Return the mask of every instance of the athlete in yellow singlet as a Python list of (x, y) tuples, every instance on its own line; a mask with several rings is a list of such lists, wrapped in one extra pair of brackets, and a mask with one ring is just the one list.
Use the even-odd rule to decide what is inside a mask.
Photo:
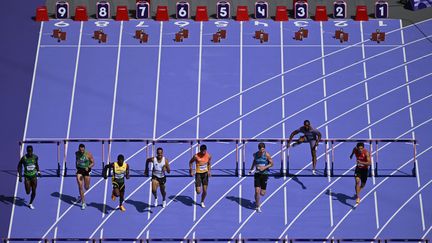
[(113, 186), (112, 195), (112, 200), (115, 201), (117, 197), (120, 197), (119, 208), (120, 210), (124, 212), (126, 210), (123, 204), (124, 200), (125, 186), (125, 178), (128, 179), (130, 178), (129, 173), (129, 165), (125, 162), (124, 161), (124, 157), (121, 153), (119, 156), (118, 154), (117, 162), (111, 163), (105, 166), (103, 173), (104, 179), (107, 179), (107, 171), (108, 169), (112, 169), (112, 182)]
[(208, 181), (210, 176), (211, 176), (211, 155), (207, 152), (207, 148), (206, 145), (201, 145), (200, 148), (200, 152), (194, 155), (191, 159), (189, 163), (190, 170), (190, 175), (193, 176), (194, 172), (192, 168), (195, 161), (196, 165), (195, 174), (195, 179), (196, 193), (199, 194), (201, 193), (201, 183), (203, 187), (200, 206), (203, 208), (205, 207), (204, 201), (207, 194)]

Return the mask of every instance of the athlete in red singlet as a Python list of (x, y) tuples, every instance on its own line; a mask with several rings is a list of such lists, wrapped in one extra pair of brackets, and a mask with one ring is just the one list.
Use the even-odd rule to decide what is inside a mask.
[(364, 143), (359, 142), (353, 150), (350, 156), (351, 160), (354, 154), (356, 157), (356, 161), (357, 165), (355, 171), (355, 178), (356, 184), (355, 182), (356, 200), (357, 205), (360, 201), (360, 193), (361, 189), (365, 186), (367, 180), (368, 174), (368, 169), (371, 164), (370, 154), (364, 147)]

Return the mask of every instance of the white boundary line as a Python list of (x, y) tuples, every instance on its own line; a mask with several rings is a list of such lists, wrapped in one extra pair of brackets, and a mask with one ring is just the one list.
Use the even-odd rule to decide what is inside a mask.
[[(422, 195), (420, 192), (419, 197), (420, 210), (421, 216), (423, 232), (426, 229), (423, 205)], [(421, 186), (420, 174), (420, 170), (417, 161), (416, 162), (417, 166), (416, 167), (417, 183), (419, 189)], [(410, 120), (410, 124), (412, 128), (414, 125), (413, 112), (412, 107), (410, 107), (409, 112)], [(408, 103), (411, 104), (411, 93), (409, 85), (407, 85), (407, 93)], [(405, 65), (405, 78), (407, 84), (409, 81), (408, 69), (408, 65)], [(407, 62), (406, 55), (406, 51), (405, 47), (402, 48), (403, 54), (403, 58), (405, 63)], [(405, 44), (403, 29), (400, 30), (402, 44)], [(414, 130), (411, 135), (414, 140), (416, 136)], [(400, 20), (400, 26), (402, 26), (402, 20)]]
[[(324, 34), (323, 27), (323, 23), (324, 22), (320, 21), (320, 31), (321, 51), (321, 55), (322, 75), (324, 76), (326, 75), (325, 60), (324, 55), (325, 57), (324, 45), (323, 32)], [(323, 96), (325, 100), (324, 101), (324, 108), (325, 124), (328, 120), (327, 103), (326, 96), (327, 98), (326, 82), (326, 78), (322, 78), (323, 86)], [(330, 187), (330, 192), (328, 196), (329, 200), (330, 225), (332, 228), (334, 222), (333, 209), (332, 198), (331, 189)], [(327, 165), (327, 177), (329, 184), (331, 181), (331, 176), (328, 172), (330, 168), (329, 163), (329, 155), (327, 154), (324, 156), (326, 157)], [(329, 132), (328, 125), (325, 125), (326, 139), (330, 138), (329, 137)], [(326, 148), (327, 150), (328, 148), (328, 144), (325, 144)]]
[[(72, 90), (70, 106), (68, 124), (66, 138), (68, 139), (70, 136), (70, 130), (72, 119), (74, 102), (76, 87), (77, 78), (80, 54), (80, 47), (82, 39), (83, 25), (84, 21), (80, 21), (80, 29), (79, 40), (78, 44), (76, 61), (74, 75), (73, 87)], [(64, 175), (67, 157), (68, 147), (68, 143), (65, 143), (64, 152), (64, 158), (62, 171), (61, 178), (58, 203), (56, 215), (56, 221), (58, 220), (60, 213), (61, 204), (62, 200), (61, 199), (63, 190), (64, 180)], [(54, 230), (54, 238), (57, 238), (57, 233), (58, 227), (56, 226)]]
[[(379, 220), (378, 203), (377, 194), (378, 193), (374, 192), (374, 199), (376, 228), (378, 229), (380, 226)], [(371, 160), (372, 180), (372, 184), (375, 185), (376, 184), (375, 171), (374, 157), (372, 155)], [(368, 125), (371, 123), (370, 106), (369, 102), (366, 107), (367, 113), (367, 117)], [(366, 82), (364, 83), (365, 97), (366, 101), (368, 101), (369, 100), (368, 83)], [(367, 61), (363, 62), (363, 74), (365, 79), (368, 77), (367, 72), (366, 62)], [(361, 39), (363, 42), (364, 38), (363, 23), (364, 22), (360, 21), (360, 25)], [(364, 44), (362, 44), (362, 59), (365, 59), (366, 57)], [(372, 139), (372, 128), (368, 128), (368, 133), (369, 139)]]
[(432, 226), (430, 227), (429, 228), (424, 234), (422, 237), (422, 239), (425, 239), (427, 235), (431, 232), (432, 228)]
[[(23, 139), (24, 140), (26, 139), (29, 119), (32, 102), (34, 88), (36, 76), (37, 67), (38, 63), (40, 46), (44, 22), (42, 21), (40, 26), (39, 35), (34, 66), (32, 81), (30, 92), (30, 95), (28, 104), (26, 117), (24, 130)], [(11, 236), (12, 229), (14, 216), (15, 207), (19, 184), (19, 178), (17, 175), (16, 180), (14, 194), (13, 202), (12, 207), (10, 219), (8, 233), (8, 238), (12, 237)], [(23, 154), (24, 148), (24, 145), (21, 149), (20, 154), (20, 158)]]
[[(281, 73), (285, 73), (284, 66), (284, 56), (283, 27), (283, 23), (281, 20), (280, 25), (280, 42), (281, 60), (280, 58), (281, 66)], [(288, 222), (288, 208), (287, 191), (285, 186), (284, 189), (284, 224), (286, 225)], [(284, 94), (285, 90), (285, 77), (283, 74), (281, 77), (281, 94)], [(286, 118), (285, 109), (285, 98), (281, 98), (282, 106), (282, 119)], [(282, 156), (283, 156), (282, 162), (283, 160), (283, 171), (286, 172), (286, 150), (284, 150), (281, 155)], [(283, 123), (282, 124), (282, 137), (285, 141), (286, 136), (286, 126), (285, 122)], [(284, 182), (287, 178), (285, 172), (284, 175)], [(284, 147), (286, 144), (284, 141)]]
[[(119, 40), (117, 54), (117, 59), (116, 68), (115, 79), (114, 90), (112, 106), (111, 121), (109, 138), (112, 139), (113, 135), (114, 122), (117, 96), (118, 81), (119, 75), (120, 60), (121, 54), (122, 38), (124, 21), (121, 21), (120, 26)], [(102, 214), (102, 219), (105, 217), (106, 213), (106, 202), (107, 194), (108, 180), (105, 180), (104, 200)], [(108, 150), (107, 162), (110, 163), (111, 161), (111, 145)], [(103, 230), (105, 229), (101, 228), (100, 238), (103, 238)]]
[[(241, 21), (240, 24), (240, 40), (239, 47), (240, 45), (239, 52), (240, 50), (239, 56), (240, 54), (239, 67), (239, 92), (240, 94), (243, 90), (243, 37), (243, 21)], [(239, 223), (241, 223), (242, 219), (242, 207), (241, 203), (242, 197), (242, 187), (240, 184), (239, 191), (239, 203), (238, 207), (239, 217)], [(239, 170), (238, 176), (241, 177), (242, 168), (243, 164), (242, 162), (246, 160), (243, 157), (243, 152), (238, 152), (238, 156)], [(242, 116), (243, 112), (243, 95), (239, 95), (239, 116)], [(239, 139), (241, 140), (243, 137), (243, 121), (241, 118), (239, 121)], [(244, 147), (240, 144), (239, 151), (243, 151)], [(246, 167), (242, 169), (246, 170)]]

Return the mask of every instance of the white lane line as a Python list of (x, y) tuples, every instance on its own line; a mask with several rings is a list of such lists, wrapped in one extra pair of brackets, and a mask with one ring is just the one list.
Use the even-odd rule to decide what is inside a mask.
[[(75, 66), (73, 85), (70, 106), (68, 124), (66, 138), (67, 140), (70, 136), (70, 130), (73, 112), (74, 103), (74, 99), (75, 95), (78, 70), (81, 46), (83, 27), (83, 23), (85, 23), (81, 21), (80, 28), (79, 40), (78, 44), (76, 61)], [(68, 149), (68, 143), (65, 143), (64, 150), (64, 156), (63, 167), (61, 176), (61, 180), (59, 193), (59, 197), (56, 215), (56, 221), (58, 220), (60, 213), (61, 201), (64, 183), (64, 175), (67, 157)], [(57, 232), (58, 228), (56, 225), (54, 232), (54, 238), (57, 238)]]
[[(422, 195), (420, 192), (419, 196), (420, 210), (423, 232), (426, 229), (423, 204)], [(417, 161), (415, 161), (417, 165), (415, 169), (416, 169), (417, 181), (418, 188), (422, 187), (421, 186), (420, 174), (420, 170)], [(414, 126), (413, 111), (412, 107), (409, 108), (410, 124), (412, 128)], [(411, 92), (410, 87), (408, 84), (406, 88), (407, 90), (408, 105), (409, 104), (411, 104)], [(405, 65), (404, 69), (405, 73), (405, 80), (407, 84), (409, 81), (408, 69), (408, 65)], [(406, 53), (406, 49), (404, 46), (402, 49), (403, 53), (403, 58), (405, 64), (407, 62)], [(405, 44), (405, 41), (403, 29), (400, 31), (402, 44)], [(416, 138), (415, 131), (413, 131), (411, 135), (413, 140)], [(400, 25), (402, 28), (402, 20), (400, 20)]]
[[(24, 141), (27, 137), (27, 133), (29, 118), (32, 102), (34, 88), (36, 76), (37, 66), (38, 65), (39, 53), (42, 34), (43, 30), (44, 22), (42, 21), (40, 26), (39, 35), (34, 66), (32, 81), (30, 92), (29, 100), (26, 117), (24, 130), (23, 139)], [(19, 183), (19, 177), (17, 176), (16, 178), (14, 194), (13, 202), (12, 206), (10, 219), (8, 233), (8, 238), (12, 237), (11, 236), (15, 209), (16, 199), (18, 191)], [(23, 145), (20, 152), (20, 159), (23, 155), (24, 147), (24, 145)]]
[[(380, 225), (379, 221), (378, 202), (377, 195), (375, 191), (374, 195), (375, 217), (376, 228), (379, 229)], [(374, 157), (372, 155), (371, 159), (372, 181), (373, 185), (375, 185), (376, 184), (375, 171)], [(370, 105), (369, 102), (366, 106), (367, 113), (367, 117), (368, 125), (370, 125), (371, 121), (370, 109)], [(368, 101), (369, 100), (368, 83), (366, 82), (364, 83), (365, 97), (366, 101)], [(363, 75), (366, 80), (367, 78), (367, 71), (366, 62), (367, 61), (363, 62)], [(361, 38), (362, 42), (364, 40), (363, 23), (364, 22), (360, 21)], [(364, 44), (362, 44), (362, 59), (364, 60), (366, 57)], [(372, 129), (370, 128), (369, 127), (368, 132), (369, 139), (372, 139)]]
[[(280, 50), (281, 56), (280, 60), (281, 64), (281, 73), (285, 73), (284, 66), (284, 56), (283, 27), (283, 23), (281, 20), (280, 25)], [(288, 215), (286, 187), (284, 189), (284, 224), (286, 225), (288, 222)], [(286, 174), (286, 150), (284, 150), (281, 155), (282, 157), (282, 163), (283, 161), (282, 169), (284, 172), (284, 181), (287, 179)], [(281, 77), (281, 94), (284, 94), (285, 90), (285, 77), (283, 74)], [(285, 114), (285, 98), (281, 98), (282, 106), (282, 119), (284, 119), (286, 115)], [(282, 137), (285, 141), (286, 135), (286, 125), (284, 121), (282, 124)], [(286, 144), (284, 141), (283, 146), (284, 148)]]
[[(240, 24), (240, 42), (239, 47), (240, 45), (240, 51), (239, 56), (240, 54), (239, 69), (239, 92), (240, 94), (243, 90), (243, 21), (241, 21)], [(239, 199), (240, 201), (238, 206), (239, 216), (239, 223), (241, 223), (242, 217), (242, 208), (241, 204), (242, 196), (241, 197), (242, 191), (242, 187), (240, 187), (239, 190)], [(238, 156), (239, 170), (238, 176), (241, 177), (242, 168), (243, 164), (242, 162), (246, 159), (242, 157), (244, 152), (240, 152)], [(243, 112), (243, 95), (239, 95), (239, 116), (242, 116)], [(243, 137), (243, 121), (241, 118), (239, 121), (239, 139), (240, 141)], [(239, 149), (241, 151), (245, 148), (241, 145)], [(243, 168), (244, 169), (246, 170), (246, 168)]]

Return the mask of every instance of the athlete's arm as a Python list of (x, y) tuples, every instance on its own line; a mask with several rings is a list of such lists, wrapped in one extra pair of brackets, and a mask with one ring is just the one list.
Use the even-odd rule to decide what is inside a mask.
[(92, 154), (93, 153), (88, 152), (88, 158), (90, 162), (89, 167), (90, 168), (92, 168), (94, 165), (94, 158)]
[(266, 152), (266, 157), (269, 162), (269, 164), (263, 168), (266, 168), (262, 170), (268, 169), (272, 167), (274, 163), (273, 164), (273, 160), (272, 158), (268, 152)]
[(38, 156), (35, 156), (35, 165), (37, 172), (38, 176), (42, 175), (41, 174), (38, 163)]
[(147, 158), (146, 161), (145, 169), (144, 174), (146, 176), (148, 176), (149, 170), (148, 171), (148, 166), (151, 161), (153, 161), (153, 157), (151, 158)]
[(167, 173), (170, 173), (170, 167), (168, 159), (165, 159), (165, 169)]
[(18, 165), (17, 169), (19, 178), (19, 181), (22, 182), (22, 169), (24, 157), (22, 157), (19, 162)]
[(253, 154), (254, 159), (253, 160), (249, 173), (250, 175), (254, 169), (256, 165), (255, 156), (255, 154)]
[(356, 148), (353, 148), (352, 152), (350, 156), (350, 158), (351, 160), (354, 154), (355, 154)]
[(189, 172), (191, 176), (193, 176), (192, 165), (196, 160), (196, 156), (194, 155), (189, 162)]
[(129, 169), (129, 164), (127, 164), (126, 173), (126, 179), (129, 179), (130, 178)]
[(299, 133), (299, 129), (295, 130), (291, 133), (291, 134), (288, 141), (287, 147), (290, 147), (290, 144), (294, 136)]
[(211, 176), (211, 159), (212, 157), (209, 153), (209, 159), (207, 165), (208, 172), (208, 176)]

